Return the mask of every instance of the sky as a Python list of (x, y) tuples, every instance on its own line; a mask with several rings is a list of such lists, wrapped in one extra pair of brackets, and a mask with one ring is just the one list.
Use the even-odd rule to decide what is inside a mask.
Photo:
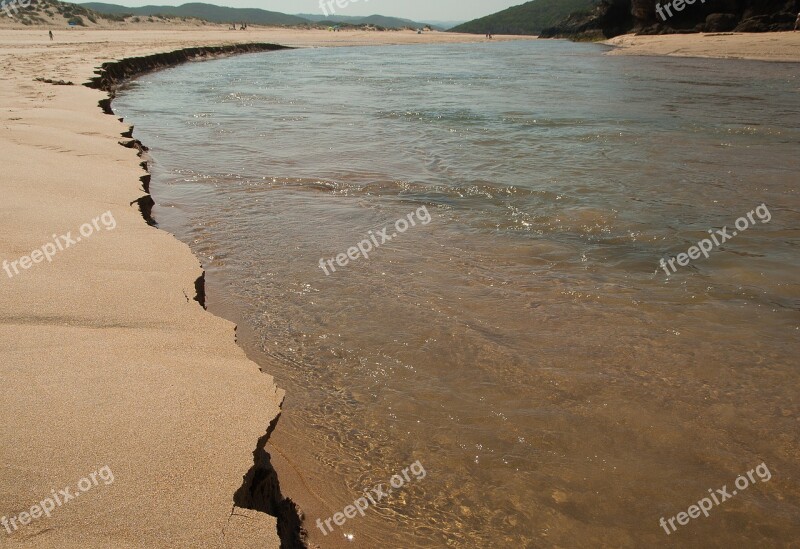
[[(527, 0), (338, 0), (345, 7), (339, 8), (334, 1), (334, 10), (337, 15), (359, 16), (377, 14), (421, 20), (465, 21), (491, 14), (514, 5), (522, 4)], [(303, 13), (323, 13), (318, 0), (99, 0), (104, 2), (128, 6), (161, 5), (176, 5), (196, 1), (233, 7), (258, 8), (292, 14)]]

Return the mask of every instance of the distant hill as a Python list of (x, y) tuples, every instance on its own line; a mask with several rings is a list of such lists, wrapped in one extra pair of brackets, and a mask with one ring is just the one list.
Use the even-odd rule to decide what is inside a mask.
[(364, 25), (364, 24), (398, 29), (405, 28), (422, 28), (428, 24), (406, 19), (379, 15), (363, 16), (344, 16), (334, 15), (326, 16), (322, 14), (297, 14), (297, 16), (310, 21), (329, 24), (344, 23), (352, 25)]
[(150, 5), (142, 7), (132, 7), (96, 2), (81, 3), (84, 8), (103, 14), (118, 16), (126, 15), (143, 16), (160, 16), (193, 18), (216, 23), (242, 23), (262, 25), (284, 25), (289, 26), (314, 24), (327, 25), (370, 25), (393, 29), (410, 28), (423, 28), (426, 24), (406, 19), (376, 15), (362, 17), (333, 15), (326, 17), (322, 14), (308, 14), (292, 15), (255, 8), (232, 8), (203, 3), (189, 3), (178, 6), (170, 6)]
[(427, 20), (423, 22), (432, 26), (440, 28), (445, 30), (450, 29), (465, 22), (464, 20), (452, 21), (431, 20)]
[(533, 0), (521, 5), (515, 6), (488, 16), (467, 22), (452, 28), (449, 32), (458, 32), (480, 34), (485, 34), (489, 32), (497, 34), (510, 34), (533, 35), (539, 34), (542, 29), (553, 26), (575, 12), (592, 10), (599, 2), (599, 0)]
[(178, 6), (159, 6), (129, 7), (113, 4), (92, 2), (80, 4), (86, 8), (102, 14), (121, 15), (155, 16), (156, 15), (178, 17), (194, 18), (216, 23), (228, 23), (232, 22), (265, 25), (292, 25), (309, 24), (309, 20), (296, 16), (254, 8), (231, 8), (202, 3), (189, 3)]

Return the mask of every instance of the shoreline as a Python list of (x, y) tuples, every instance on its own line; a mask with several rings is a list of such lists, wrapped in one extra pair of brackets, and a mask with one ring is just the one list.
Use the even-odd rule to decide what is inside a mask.
[[(142, 144), (132, 139), (130, 126), (97, 110), (111, 100), (85, 84), (102, 58), (107, 64), (117, 46), (121, 64), (130, 60), (124, 40), (110, 45), (101, 40), (71, 44), (91, 45), (63, 63), (60, 50), (46, 44), (30, 48), (31, 40), (20, 43), (33, 52), (4, 60), (4, 77), (0, 84), (0, 136), (5, 146), (0, 156), (6, 169), (8, 206), (2, 241), (4, 258), (15, 259), (40, 246), (51, 232), (66, 232), (106, 210), (112, 210), (120, 227), (0, 285), (0, 295), (9, 305), (3, 316), (2, 328), (8, 360), (0, 369), (7, 383), (0, 410), (5, 415), (6, 463), (18, 473), (0, 481), (0, 515), (19, 513), (59, 485), (107, 464), (115, 471), (116, 483), (8, 537), (9, 546), (31, 547), (41, 543), (71, 547), (106, 547), (110, 538), (121, 547), (173, 547), (179, 543), (239, 547), (280, 545), (276, 518), (241, 506), (269, 507), (268, 500), (248, 501), (248, 489), (263, 449), (279, 417), (284, 394), (236, 342), (234, 324), (202, 309), (203, 272), (190, 249), (169, 233), (148, 226), (149, 176), (141, 171)], [(137, 43), (134, 54), (164, 60), (181, 49), (164, 50), (185, 40), (170, 37), (156, 43)], [(311, 32), (294, 45), (385, 45), (379, 42), (324, 42), (330, 37)], [(182, 50), (205, 49), (209, 58), (217, 47), (243, 48), (246, 42), (204, 47), (214, 41), (201, 35)], [(72, 87), (34, 81), (33, 76), (74, 81)], [(32, 456), (59, 454), (58, 463), (39, 464)], [(9, 50), (8, 31), (0, 31), (0, 50)], [(42, 31), (14, 31), (14, 35), (38, 36)], [(100, 34), (105, 31), (75, 31), (74, 36)], [(255, 32), (235, 37), (250, 40)], [(267, 473), (264, 486), (275, 481)], [(477, 36), (466, 41), (486, 42)]]
[[(163, 31), (74, 31), (57, 33), (54, 44), (39, 30), (0, 31), (0, 51), (4, 77), (0, 82), (0, 158), (5, 168), (7, 207), (1, 242), (4, 258), (15, 259), (40, 246), (44, 235), (72, 230), (102, 211), (113, 211), (116, 229), (0, 286), (0, 296), (9, 305), (3, 313), (2, 332), (7, 361), (0, 369), (7, 393), (0, 402), (7, 463), (17, 474), (0, 479), (0, 515), (18, 516), (51, 490), (105, 464), (115, 472), (115, 484), (50, 517), (9, 532), (9, 546), (106, 547), (111, 539), (119, 547), (217, 546), (222, 547), (280, 547), (281, 520), (245, 507), (269, 509), (274, 492), (249, 488), (254, 477), (264, 489), (278, 485), (266, 466), (256, 470), (268, 458), (262, 449), (280, 414), (284, 394), (236, 342), (235, 325), (203, 309), (203, 271), (189, 248), (173, 236), (150, 225), (149, 174), (142, 175), (144, 146), (132, 139), (131, 127), (106, 114), (110, 100), (105, 93), (81, 84), (91, 82), (101, 64), (145, 55), (166, 61), (175, 50), (198, 48), (242, 48), (243, 43), (289, 42), (294, 46), (372, 45), (482, 42), (475, 36), (403, 33), (344, 33), (268, 31), (238, 34), (185, 31), (177, 37)], [(59, 453), (59, 460), (42, 466), (34, 457)]]
[[(91, 331), (123, 329), (145, 332), (132, 338), (170, 350), (152, 361), (159, 364), (136, 364), (125, 351), (140, 351), (125, 333), (122, 343), (107, 333), (86, 350), (67, 341), (60, 345), (73, 359), (53, 361), (49, 366), (78, 361), (97, 366), (95, 359), (112, 342), (111, 361), (128, 362), (129, 371), (148, 377), (134, 381), (117, 367), (104, 367), (106, 378), (97, 384), (89, 368), (62, 369), (59, 388), (73, 399), (92, 404), (77, 412), (74, 408), (63, 411), (72, 420), (48, 438), (60, 445), (91, 430), (92, 414), (106, 415), (106, 420), (115, 423), (140, 415), (136, 422), (138, 441), (121, 441), (126, 450), (115, 448), (116, 436), (99, 437), (99, 446), (83, 443), (74, 456), (55, 470), (64, 471), (53, 478), (51, 467), (41, 470), (24, 455), (6, 455), (7, 464), (24, 472), (28, 482), (16, 486), (15, 479), (4, 479), (1, 489), (15, 499), (0, 499), (5, 513), (20, 518), (21, 525), (11, 521), (10, 546), (35, 544), (33, 537), (51, 545), (82, 547), (104, 546), (111, 537), (126, 546), (170, 547), (176, 544), (209, 545), (212, 539), (220, 539), (218, 546), (297, 546), (286, 526), (298, 523), (298, 516), (288, 516), (272, 470), (263, 459), (263, 446), (277, 423), (285, 393), (235, 345), (235, 326), (197, 307), (203, 300), (203, 273), (190, 249), (160, 229), (152, 232), (145, 207), (149, 193), (130, 202), (129, 211), (120, 211), (119, 200), (107, 211), (119, 239), (129, 236), (112, 251), (98, 252), (87, 262), (100, 263), (136, 244), (143, 245), (141, 260), (173, 265), (162, 284), (151, 281), (145, 272), (141, 298), (145, 319), (124, 313), (127, 322), (103, 321), (103, 311), (96, 311), (101, 326), (84, 325), (80, 320), (67, 323), (70, 339), (93, 340)], [(89, 506), (74, 506), (51, 519), (62, 523), (53, 528), (35, 522), (20, 531), (29, 502), (39, 497), (26, 495), (46, 493), (48, 487), (76, 477), (77, 471), (95, 465), (100, 455), (116, 475), (115, 499), (124, 501), (85, 501)], [(235, 45), (161, 54), (103, 65), (101, 76), (86, 84), (86, 90), (102, 88), (113, 95), (113, 83), (192, 58), (266, 49), (244, 45)], [(2, 409), (6, 417), (23, 417), (37, 397), (37, 383), (33, 383), (30, 391), (20, 391), (22, 398), (4, 398)], [(48, 328), (56, 331), (57, 321), (15, 323), (4, 318), (4, 336), (22, 327), (35, 337)], [(30, 274), (35, 290), (46, 293), (48, 284), (44, 270)], [(9, 385), (32, 385), (18, 372), (2, 372)], [(148, 191), (149, 175), (140, 177), (141, 192), (122, 184), (117, 192), (141, 194)], [(19, 446), (35, 454), (47, 454), (47, 441)], [(160, 330), (141, 326), (158, 315), (155, 311), (166, 313)], [(136, 149), (140, 157), (144, 147), (135, 141), (116, 143), (117, 149)], [(159, 473), (173, 479), (167, 496), (157, 481)], [(91, 132), (108, 138), (131, 135), (132, 127), (125, 131)], [(126, 508), (138, 498), (148, 501), (132, 514)], [(97, 105), (108, 114), (108, 97), (90, 106), (97, 113)], [(203, 448), (206, 436), (218, 443), (213, 449)], [(147, 294), (167, 301), (157, 306), (146, 298)], [(101, 403), (106, 393), (116, 394), (117, 401)], [(127, 523), (128, 536), (119, 537), (120, 525)], [(131, 225), (138, 234), (118, 235)], [(26, 337), (18, 334), (15, 339), (32, 348)], [(108, 525), (92, 518), (111, 515)], [(32, 416), (27, 423), (39, 426), (43, 421)], [(84, 207), (93, 197), (76, 197)], [(104, 78), (118, 69), (120, 79)], [(79, 285), (81, 276), (64, 276)], [(157, 446), (147, 444), (149, 437), (162, 442)], [(102, 126), (120, 128), (121, 120)], [(137, 227), (134, 205), (138, 206), (140, 215)], [(239, 410), (228, 404), (239, 398)], [(157, 527), (145, 534), (144, 524)], [(81, 173), (80, 164), (72, 167), (73, 173)], [(109, 157), (130, 156), (128, 151)], [(81, 93), (74, 83), (69, 91)], [(177, 444), (165, 443), (173, 435)], [(116, 263), (130, 263), (116, 256)], [(11, 354), (22, 350), (12, 345)], [(13, 116), (9, 122), (26, 119)], [(189, 445), (181, 438), (192, 437)], [(180, 426), (171, 429), (170, 420)], [(182, 335), (171, 341), (178, 330)], [(99, 272), (105, 266), (93, 265)]]
[[(288, 497), (289, 508), (278, 514), (278, 532), (282, 542), (281, 547), (317, 547), (310, 545), (305, 530), (304, 511), (308, 511), (317, 506), (316, 515), (324, 515), (318, 508), (327, 508), (325, 501), (306, 483), (306, 479), (301, 470), (296, 467), (290, 457), (299, 448), (295, 447), (288, 455), (273, 443), (272, 435), (280, 417), (280, 413), (270, 424), (265, 436), (260, 439), (255, 453), (261, 452), (265, 457), (267, 467), (261, 469), (268, 471), (269, 478), (261, 482), (259, 486), (250, 485), (254, 475), (252, 469), (248, 474), (248, 479), (239, 491), (244, 492), (249, 487), (250, 492), (257, 491), (264, 492), (277, 487), (277, 499), (271, 497), (260, 505), (258, 511), (268, 513), (276, 504), (281, 505), (287, 502), (281, 495), (280, 479), (291, 478), (295, 490), (306, 491), (299, 499), (304, 502), (302, 509)], [(262, 372), (265, 363), (255, 358), (265, 356), (252, 342), (241, 341), (245, 336), (242, 322), (235, 320), (241, 316), (238, 311), (232, 309), (225, 313), (227, 306), (216, 306), (213, 311), (216, 316), (233, 322), (241, 337), (237, 337), (237, 343), (254, 363), (262, 365)], [(276, 46), (271, 44), (242, 44), (243, 48), (234, 47), (229, 51), (213, 52), (214, 47), (190, 48), (200, 50), (200, 60), (211, 60), (227, 56), (278, 50), (293, 48), (288, 46)], [(779, 62), (800, 62), (800, 57), (791, 60), (751, 57), (730, 57), (719, 55), (708, 56), (704, 55), (665, 53), (645, 54), (634, 51), (618, 52), (618, 54), (671, 56), (728, 59), (757, 60)], [(116, 84), (123, 84), (147, 74), (184, 63), (199, 60), (190, 54), (188, 58), (144, 69), (140, 72), (121, 78)], [(295, 524), (297, 529), (293, 533), (303, 533), (305, 544), (301, 545), (286, 544), (285, 531), (281, 535), (281, 524)], [(159, 58), (176, 56), (180, 59), (187, 50), (177, 50), (161, 54), (157, 54), (148, 57)], [(203, 294), (198, 290), (197, 301), (205, 308), (204, 294), (205, 290), (205, 271), (199, 281)], [(110, 65), (119, 65), (125, 62), (135, 61), (139, 58), (126, 58)], [(345, 547), (347, 542), (334, 543), (336, 547)], [(148, 213), (142, 210), (143, 219), (148, 220)], [(255, 50), (248, 50), (246, 46), (256, 46)], [(262, 50), (257, 48), (262, 45), (270, 47)], [(311, 497), (317, 500), (309, 505)], [(305, 488), (299, 488), (299, 484), (306, 484)], [(104, 90), (110, 92), (113, 101), (113, 90)], [(260, 466), (256, 457), (256, 469)], [(139, 146), (144, 145), (134, 139)], [(281, 469), (285, 472), (277, 474)], [(329, 509), (329, 515), (334, 511)]]
[[(282, 494), (278, 473), (272, 464), (273, 457), (266, 451), (266, 447), (280, 419), (280, 413), (271, 420), (265, 434), (258, 439), (253, 453), (254, 461), (253, 466), (244, 477), (242, 485), (234, 496), (234, 513), (246, 514), (248, 510), (277, 518), (276, 528), (281, 547), (303, 549), (307, 547), (302, 512), (294, 502)], [(213, 60), (231, 56), (258, 53), (275, 52), (292, 48), (276, 44), (260, 43), (244, 43), (225, 46), (210, 46), (181, 49), (139, 57), (129, 57), (116, 61), (104, 63), (96, 73), (98, 75), (82, 85), (106, 92), (109, 98), (99, 101), (98, 106), (106, 115), (117, 116), (113, 109), (113, 100), (119, 87), (148, 74), (191, 62)], [(151, 177), (146, 156), (147, 146), (133, 137), (134, 125), (129, 125), (129, 130), (122, 136), (132, 138), (128, 143), (120, 142), (120, 146), (137, 149), (139, 158), (145, 158), (141, 164), (145, 174), (143, 178), (143, 189), (147, 194), (139, 200), (139, 208), (145, 222), (157, 228), (157, 222), (151, 215), (151, 209), (155, 203), (149, 191)], [(195, 283), (196, 294), (193, 298), (206, 311), (206, 274), (204, 270)], [(233, 322), (236, 331), (240, 324)], [(228, 320), (224, 315), (214, 315)], [(267, 373), (259, 366), (260, 372)]]

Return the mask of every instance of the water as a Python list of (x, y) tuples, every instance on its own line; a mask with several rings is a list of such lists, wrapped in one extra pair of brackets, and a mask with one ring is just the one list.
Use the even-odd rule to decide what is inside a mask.
[[(798, 357), (800, 329), (800, 197), (798, 193), (800, 126), (800, 73), (798, 65), (724, 60), (606, 57), (602, 46), (546, 41), (517, 43), (293, 50), (193, 64), (143, 77), (113, 103), (151, 150), (156, 220), (190, 245), (207, 271), (210, 309), (238, 320), (243, 343), (289, 395), (274, 441), (304, 480), (308, 530), (321, 547), (511, 547), (786, 546), (800, 535), (800, 425)], [(316, 525), (418, 459), (427, 473), (324, 537)], [(671, 517), (764, 462), (772, 477), (749, 488), (667, 536), (658, 519)], [(713, 230), (727, 226), (764, 204), (746, 230), (668, 276), (658, 262), (686, 251)], [(334, 258), (385, 227), (395, 238), (341, 267)], [(400, 234), (393, 223), (410, 215), (417, 223)]]

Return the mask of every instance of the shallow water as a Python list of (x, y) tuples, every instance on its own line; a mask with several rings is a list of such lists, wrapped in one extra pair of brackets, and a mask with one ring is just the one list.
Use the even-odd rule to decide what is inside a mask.
[[(192, 246), (207, 271), (210, 310), (234, 310), (259, 361), (289, 394), (276, 436), (327, 513), (306, 517), (313, 541), (324, 547), (338, 545), (350, 533), (353, 547), (719, 547), (731, 545), (786, 547), (800, 536), (800, 410), (798, 406), (800, 334), (800, 197), (798, 191), (800, 128), (800, 66), (724, 60), (606, 57), (602, 46), (546, 41), (497, 44), (292, 50), (192, 64), (144, 77), (120, 94), (113, 106), (151, 149), (156, 220)], [(419, 459), (426, 473), (326, 537), (314, 525)], [(659, 524), (764, 462), (772, 475), (667, 536)], [(658, 262), (682, 252), (751, 211), (754, 221), (725, 243), (668, 276)], [(385, 227), (392, 239), (343, 267), (334, 258)], [(400, 233), (394, 221), (411, 215), (416, 224)]]

